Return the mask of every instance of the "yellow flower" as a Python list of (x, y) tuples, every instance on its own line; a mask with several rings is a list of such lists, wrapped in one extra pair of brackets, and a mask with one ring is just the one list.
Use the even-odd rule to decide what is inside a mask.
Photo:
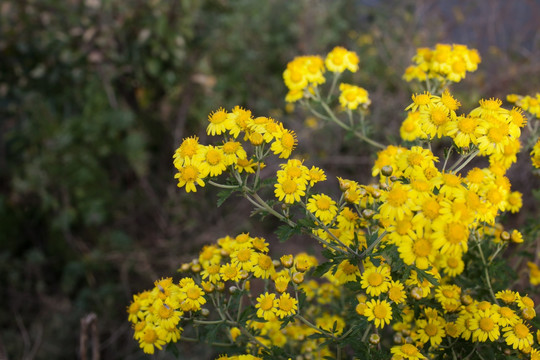
[(283, 293), (277, 301), (277, 306), (276, 315), (281, 319), (287, 316), (294, 315), (298, 309), (297, 305), (297, 301), (295, 298), (291, 297), (289, 293)]
[(200, 310), (201, 306), (205, 304), (206, 300), (204, 297), (205, 293), (199, 286), (194, 283), (190, 283), (185, 286), (181, 287), (181, 290), (179, 294), (179, 298), (182, 303), (182, 309), (188, 309), (192, 311)]
[(314, 186), (315, 183), (319, 182), (324, 181), (327, 179), (325, 174), (323, 170), (317, 167), (313, 166), (312, 167), (308, 173), (308, 178), (310, 186)]
[(162, 351), (162, 346), (165, 345), (165, 341), (161, 338), (159, 336), (156, 330), (156, 328), (152, 327), (146, 327), (139, 341), (139, 346), (143, 349), (144, 353), (150, 354), (154, 354), (154, 347), (155, 347)]
[(339, 98), (340, 103), (343, 108), (347, 108), (351, 110), (356, 110), (359, 106), (365, 110), (371, 103), (368, 92), (363, 88), (357, 86), (344, 83), (341, 83), (339, 88), (341, 92)]
[(300, 197), (305, 195), (305, 191), (306, 187), (304, 183), (300, 181), (287, 178), (279, 179), (278, 177), (278, 182), (275, 186), (274, 192), (276, 197), (280, 200), (288, 204), (292, 204), (296, 202), (300, 201)]
[(206, 131), (208, 135), (219, 135), (232, 128), (233, 123), (232, 118), (228, 116), (227, 112), (223, 108), (219, 108), (219, 109), (211, 113), (208, 117), (209, 124)]
[(205, 186), (203, 179), (208, 175), (207, 170), (199, 163), (193, 162), (189, 162), (182, 167), (178, 169), (180, 171), (174, 177), (179, 180), (177, 186), (181, 188), (185, 186), (186, 193), (193, 192), (197, 192), (196, 185), (203, 187)]
[(241, 273), (240, 269), (236, 266), (230, 263), (227, 264), (223, 265), (222, 265), (220, 269), (220, 273), (223, 280), (225, 281), (229, 280), (236, 281), (240, 280), (241, 274)]
[(260, 295), (257, 299), (257, 303), (255, 306), (257, 310), (257, 316), (266, 320), (271, 320), (275, 318), (277, 310), (278, 302), (275, 298), (276, 294), (272, 293), (270, 295), (267, 291), (266, 293)]
[(524, 350), (524, 349), (533, 345), (534, 343), (533, 336), (529, 329), (527, 325), (526, 325), (521, 322), (519, 322), (514, 325), (503, 328), (504, 336), (506, 343), (514, 349)]
[(536, 168), (540, 168), (540, 137), (539, 139), (534, 146), (533, 149), (530, 154), (533, 166)]
[(392, 309), (390, 305), (386, 300), (376, 300), (371, 300), (366, 303), (367, 307), (365, 311), (365, 315), (368, 319), (368, 321), (373, 321), (376, 327), (383, 328), (385, 324), (389, 324), (392, 318)]
[(410, 360), (417, 360), (426, 359), (426, 357), (420, 353), (419, 349), (415, 346), (411, 344), (406, 343), (406, 344), (394, 346), (391, 349), (391, 353), (396, 355), (398, 358)]
[(364, 290), (365, 288), (368, 295), (374, 296), (378, 296), (379, 294), (387, 292), (390, 287), (390, 282), (391, 278), (389, 266), (382, 265), (374, 268), (374, 266), (367, 268), (364, 272), (361, 277), (361, 285)]
[(443, 318), (435, 318), (437, 319), (419, 320), (416, 321), (416, 327), (417, 327), (414, 339), (423, 343), (429, 342), (431, 346), (436, 347), (442, 343), (442, 339), (446, 336), (445, 329), (445, 322)]
[(179, 169), (183, 166), (185, 162), (188, 162), (196, 156), (204, 147), (203, 145), (199, 144), (198, 140), (200, 139), (196, 136), (192, 136), (184, 139), (178, 149), (177, 148), (173, 157), (174, 161), (173, 161), (175, 168)]
[(253, 266), (252, 270), (255, 277), (259, 278), (266, 279), (270, 277), (275, 273), (275, 269), (272, 260), (268, 255), (257, 253), (256, 256), (256, 261)]
[(484, 342), (488, 340), (492, 341), (496, 341), (500, 336), (499, 326), (498, 323), (500, 316), (497, 312), (492, 311), (491, 308), (483, 311), (481, 310), (473, 314), (473, 317), (470, 321), (470, 327), (472, 331), (472, 335), (473, 341)]
[(337, 46), (326, 56), (325, 63), (326, 67), (329, 71), (336, 72), (343, 72), (348, 69), (350, 71), (354, 73), (358, 70), (358, 66), (359, 60), (357, 55), (355, 52), (349, 51), (342, 47)]
[(411, 197), (411, 186), (397, 182), (392, 184), (392, 188), (388, 191), (382, 193), (380, 199), (382, 203), (379, 208), (380, 216), (385, 219), (394, 220), (401, 220), (406, 216), (411, 215), (413, 211), (417, 209), (418, 205), (414, 202), (417, 200)]
[(428, 137), (421, 128), (420, 123), (420, 112), (409, 112), (406, 119), (402, 123), (400, 130), (400, 135), (403, 140), (408, 141), (413, 141), (417, 139), (423, 139)]
[(388, 290), (388, 297), (393, 303), (398, 304), (403, 303), (406, 299), (406, 293), (404, 290), (404, 285), (399, 281), (395, 281), (391, 280), (390, 286)]
[(308, 204), (306, 205), (306, 209), (312, 213), (321, 221), (325, 224), (329, 224), (333, 220), (337, 214), (338, 209), (335, 201), (328, 196), (324, 194), (315, 194), (308, 200)]
[(297, 144), (297, 138), (295, 133), (291, 130), (285, 129), (278, 135), (273, 143), (272, 142), (271, 149), (275, 155), (279, 154), (279, 158), (285, 158), (283, 159), (289, 158), (292, 152), (295, 148)]

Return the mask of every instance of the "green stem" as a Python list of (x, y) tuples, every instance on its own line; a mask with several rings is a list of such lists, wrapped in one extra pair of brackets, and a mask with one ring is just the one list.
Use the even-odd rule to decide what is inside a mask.
[(295, 317), (296, 318), (300, 320), (302, 322), (309, 327), (315, 330), (323, 335), (330, 338), (334, 340), (337, 340), (337, 338), (332, 334), (318, 327), (303, 317), (303, 316), (296, 314)]
[(240, 186), (236, 185), (230, 185), (220, 184), (215, 182), (211, 180), (208, 180), (208, 183), (216, 187), (226, 189), (236, 189)]
[(333, 93), (338, 80), (341, 74), (342, 73), (336, 72), (338, 73), (334, 72), (334, 76), (332, 82), (332, 84), (329, 93), (328, 93), (326, 101), (329, 102), (331, 98), (332, 93)]
[(456, 169), (453, 171), (456, 173), (458, 172), (463, 168), (471, 161), (477, 156), (480, 151), (481, 150), (477, 150), (475, 151), (469, 155), (467, 159)]
[(452, 152), (453, 148), (453, 146), (451, 146), (448, 151), (445, 157), (445, 160), (443, 165), (442, 172), (444, 172), (446, 168), (447, 164), (448, 161)]
[(362, 254), (360, 254), (361, 259), (363, 259), (379, 244), (386, 234), (386, 231), (384, 231)]
[(478, 240), (476, 236), (473, 236), (474, 239), (478, 249), (482, 262), (484, 269), (484, 273), (486, 282), (491, 295), (494, 301), (498, 306), (500, 304), (499, 303), (495, 296), (494, 291), (491, 284), (491, 280), (488, 269), (488, 265), (485, 258), (479, 239)]

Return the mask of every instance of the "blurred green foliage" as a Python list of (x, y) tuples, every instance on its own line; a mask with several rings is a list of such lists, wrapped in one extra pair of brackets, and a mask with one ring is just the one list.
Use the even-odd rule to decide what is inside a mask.
[[(356, 80), (369, 90), (373, 100), (373, 116), (381, 126), (375, 132), (381, 139), (395, 133), (410, 94), (400, 77), (416, 46), (429, 46), (451, 32), (443, 27), (445, 13), (435, 13), (429, 1), (307, 0), (292, 1), (212, 0), (5, 0), (0, 3), (0, 294), (3, 306), (0, 315), (0, 358), (72, 359), (79, 355), (80, 319), (92, 311), (97, 314), (101, 357), (107, 359), (129, 359), (142, 357), (125, 319), (125, 308), (133, 294), (164, 274), (169, 274), (202, 243), (238, 229), (249, 230), (252, 225), (226, 205), (216, 210), (214, 193), (186, 197), (175, 187), (171, 156), (183, 137), (193, 133), (205, 138), (204, 123), (209, 112), (221, 106), (230, 109), (237, 104), (252, 109), (256, 115), (278, 116), (299, 132), (301, 152), (323, 155), (323, 164), (329, 172), (369, 165), (369, 160), (353, 145), (319, 127), (311, 136), (302, 128), (306, 114), (283, 112), (285, 90), (281, 75), (286, 63), (296, 55), (323, 54), (338, 44), (359, 52), (362, 68)], [(208, 348), (191, 346), (180, 349), (185, 358), (210, 356)], [(352, 148), (355, 157), (339, 157)], [(506, 48), (515, 63), (520, 57)], [(495, 75), (487, 85), (498, 82)]]

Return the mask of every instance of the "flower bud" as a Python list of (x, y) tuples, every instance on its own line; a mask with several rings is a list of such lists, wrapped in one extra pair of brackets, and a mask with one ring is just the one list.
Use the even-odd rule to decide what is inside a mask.
[(510, 235), (507, 231), (503, 231), (500, 236), (503, 241), (509, 241), (510, 239)]
[(369, 342), (373, 345), (378, 345), (380, 342), (381, 337), (377, 334), (371, 334), (369, 338)]
[(237, 292), (238, 290), (238, 288), (237, 287), (233, 285), (234, 286), (230, 286), (228, 290), (230, 294), (233, 294)]
[(249, 135), (249, 139), (250, 143), (254, 146), (258, 146), (262, 144), (263, 142), (263, 136), (259, 133), (255, 132)]
[(218, 282), (216, 285), (216, 287), (219, 292), (223, 292), (225, 288), (225, 283), (223, 282)]
[(201, 315), (206, 317), (209, 316), (210, 312), (210, 310), (206, 308), (201, 308)]
[(395, 333), (393, 337), (393, 342), (396, 344), (402, 344), (404, 341), (403, 335), (402, 334), (398, 332), (399, 333)]
[(194, 264), (191, 267), (192, 272), (197, 273), (201, 271), (201, 265), (198, 263)]
[(362, 210), (362, 216), (366, 219), (372, 219), (375, 213), (373, 210), (369, 209), (366, 209)]
[(393, 172), (393, 170), (392, 166), (388, 165), (384, 166), (383, 166), (381, 170), (381, 174), (385, 176), (391, 176)]
[(242, 269), (241, 271), (240, 269), (240, 278), (243, 280), (247, 279), (249, 276), (249, 272), (245, 271), (247, 270)]
[(301, 272), (295, 272), (292, 277), (293, 282), (297, 284), (299, 284), (303, 283), (304, 279), (304, 274)]
[(282, 265), (286, 268), (291, 268), (293, 265), (293, 256), (291, 255), (283, 255), (280, 259)]

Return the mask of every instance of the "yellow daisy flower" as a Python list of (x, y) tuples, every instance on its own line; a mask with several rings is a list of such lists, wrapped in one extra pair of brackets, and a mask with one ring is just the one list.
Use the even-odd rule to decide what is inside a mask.
[(521, 322), (514, 324), (516, 325), (505, 327), (503, 330), (504, 333), (503, 336), (505, 338), (505, 342), (514, 349), (524, 350), (526, 348), (531, 347), (534, 343), (533, 336), (528, 327), (528, 326)]
[(390, 287), (390, 282), (391, 278), (389, 266), (382, 265), (377, 267), (373, 266), (370, 267), (365, 270), (361, 277), (361, 285), (363, 289), (366, 289), (367, 294), (373, 296), (377, 296), (383, 293), (387, 292)]
[(376, 327), (383, 328), (385, 324), (389, 324), (392, 318), (392, 309), (390, 305), (386, 300), (381, 300), (383, 301), (377, 299), (366, 302), (367, 307), (365, 310), (365, 315), (368, 319), (368, 321), (373, 321)]
[(287, 316), (294, 315), (298, 309), (297, 304), (298, 304), (295, 298), (291, 297), (289, 293), (283, 293), (277, 301), (277, 306), (276, 315), (281, 319)]
[(329, 224), (333, 220), (337, 214), (338, 209), (335, 201), (328, 196), (324, 194), (316, 194), (311, 197), (306, 205), (306, 209), (312, 213), (321, 221), (325, 224)]
[(257, 311), (257, 316), (266, 320), (272, 320), (276, 315), (278, 303), (278, 299), (275, 299), (276, 294), (272, 293), (264, 292), (266, 293), (260, 295), (257, 299), (257, 303), (254, 308), (258, 309)]

